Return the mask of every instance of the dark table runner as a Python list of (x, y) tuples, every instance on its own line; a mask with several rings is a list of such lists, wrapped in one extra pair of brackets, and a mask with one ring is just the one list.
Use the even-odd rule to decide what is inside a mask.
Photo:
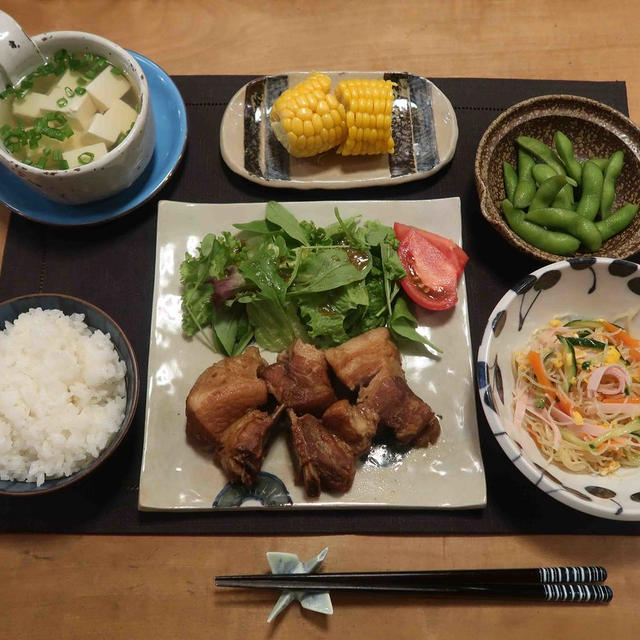
[(639, 533), (640, 524), (600, 519), (574, 511), (537, 489), (511, 464), (497, 444), (477, 402), (481, 445), (487, 480), (487, 507), (482, 510), (440, 511), (410, 510), (296, 510), (189, 513), (144, 513), (137, 510), (138, 484), (143, 440), (146, 379), (154, 267), (157, 200), (161, 198), (195, 202), (237, 202), (339, 199), (424, 199), (459, 196), (462, 202), (463, 244), (471, 259), (466, 269), (472, 343), (475, 356), (489, 312), (510, 285), (540, 265), (512, 248), (486, 223), (479, 210), (473, 175), (474, 153), (483, 131), (503, 109), (521, 100), (543, 94), (570, 93), (599, 100), (627, 113), (625, 83), (466, 79), (435, 79), (455, 107), (460, 133), (456, 155), (449, 166), (429, 179), (395, 186), (327, 192), (268, 189), (242, 179), (227, 169), (219, 154), (219, 126), (227, 102), (248, 77), (226, 76), (210, 77), (190, 76), (174, 78), (187, 105), (190, 136), (183, 164), (161, 195), (139, 210), (107, 225), (82, 229), (55, 228), (35, 224), (12, 215), (0, 283), (0, 299), (40, 291), (74, 294), (98, 305), (118, 321), (131, 340), (138, 357), (142, 380), (142, 390), (134, 423), (122, 446), (105, 464), (85, 480), (55, 494), (32, 497), (0, 498), (0, 532), (60, 532), (122, 534), (275, 534), (376, 533), (489, 534), (539, 533)]

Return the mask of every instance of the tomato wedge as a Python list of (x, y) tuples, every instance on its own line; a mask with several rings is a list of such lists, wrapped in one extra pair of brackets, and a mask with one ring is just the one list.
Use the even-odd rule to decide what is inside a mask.
[(445, 253), (435, 244), (411, 227), (405, 235), (398, 249), (398, 255), (408, 275), (400, 280), (400, 284), (410, 299), (423, 308), (434, 310), (443, 310), (451, 308), (457, 303), (457, 281), (461, 272), (458, 260), (452, 258), (453, 252)]
[(468, 260), (468, 256), (460, 246), (450, 239), (428, 231), (411, 226), (396, 222), (394, 225), (394, 231), (400, 243), (412, 230), (425, 238), (433, 244), (446, 256), (457, 265), (457, 269), (458, 279), (462, 274), (463, 270)]

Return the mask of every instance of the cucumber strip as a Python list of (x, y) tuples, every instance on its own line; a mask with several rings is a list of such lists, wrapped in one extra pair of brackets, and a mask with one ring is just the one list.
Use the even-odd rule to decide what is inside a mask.
[(570, 389), (571, 385), (577, 374), (577, 367), (574, 346), (563, 336), (557, 336), (562, 346), (562, 350), (563, 364), (565, 379), (563, 386), (565, 392)]
[(561, 437), (565, 440), (585, 451), (590, 451), (589, 445), (579, 438), (569, 430), (565, 428), (560, 428)]
[(599, 437), (589, 443), (589, 448), (594, 449), (607, 440), (613, 438), (623, 435), (626, 435), (640, 430), (640, 420), (636, 419), (628, 424), (628, 425), (611, 429), (606, 433)]
[(565, 327), (574, 327), (595, 329), (603, 327), (602, 321), (595, 320), (579, 319), (575, 319), (564, 324)]
[(606, 343), (588, 338), (570, 337), (566, 337), (566, 341), (571, 345), (600, 350), (604, 350), (606, 346)]

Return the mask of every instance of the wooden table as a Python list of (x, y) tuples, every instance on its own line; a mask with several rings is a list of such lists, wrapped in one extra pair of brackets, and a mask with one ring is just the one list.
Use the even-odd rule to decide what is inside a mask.
[[(0, 571), (3, 599), (0, 609), (0, 637), (35, 640), (42, 638), (247, 638), (403, 637), (452, 638), (559, 638), (631, 637), (635, 625), (636, 592), (640, 586), (640, 540), (634, 537), (548, 536), (483, 537), (402, 537), (380, 536), (291, 537), (155, 537), (6, 535), (0, 538)], [(173, 74), (263, 74), (292, 69), (404, 69), (427, 76), (551, 78), (585, 80), (626, 80), (631, 116), (640, 119), (640, 82), (636, 73), (640, 52), (640, 4), (630, 0), (604, 4), (599, 0), (560, 3), (556, 0), (481, 2), (475, 0), (370, 2), (278, 0), (237, 0), (161, 2), (150, 0), (4, 0), (1, 8), (11, 14), (32, 34), (48, 30), (71, 29), (95, 32), (146, 55)], [(304, 612), (295, 605), (273, 625), (265, 624), (274, 594), (220, 592), (212, 587), (212, 575), (265, 570), (266, 550), (288, 550), (307, 558), (327, 544), (330, 548), (326, 569), (346, 570), (602, 564), (608, 567), (616, 598), (609, 606), (585, 608), (534, 605), (430, 602), (415, 598), (380, 601), (363, 597), (334, 596), (336, 613), (331, 619)], [(0, 223), (0, 248), (4, 245), (9, 215), (5, 210)]]

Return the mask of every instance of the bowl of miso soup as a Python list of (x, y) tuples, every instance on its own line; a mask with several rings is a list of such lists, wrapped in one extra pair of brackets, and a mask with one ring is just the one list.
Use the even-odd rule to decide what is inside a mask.
[(120, 46), (99, 36), (82, 32), (61, 31), (41, 34), (32, 38), (45, 58), (44, 62), (30, 72), (18, 83), (0, 92), (0, 162), (41, 194), (55, 201), (71, 204), (83, 204), (112, 196), (129, 187), (142, 173), (151, 160), (155, 143), (155, 130), (146, 77), (135, 59)]

